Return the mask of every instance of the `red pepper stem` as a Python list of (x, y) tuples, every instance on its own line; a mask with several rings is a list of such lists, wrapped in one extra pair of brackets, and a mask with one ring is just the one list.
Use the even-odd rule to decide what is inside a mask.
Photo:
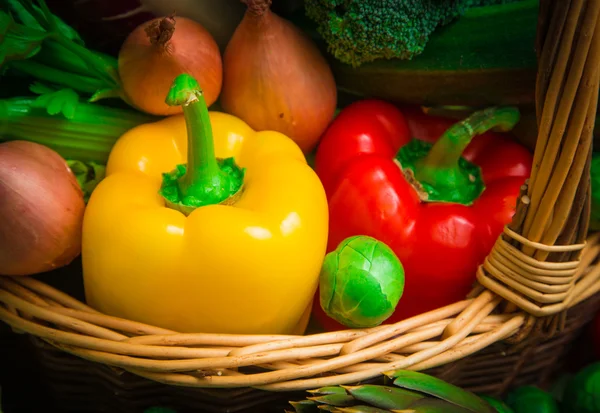
[(514, 107), (507, 107), (501, 108), (493, 107), (473, 113), (466, 119), (451, 126), (439, 139), (433, 146), (427, 155), (415, 167), (415, 177), (419, 182), (435, 186), (446, 186), (448, 179), (456, 182), (459, 166), (459, 161), (464, 151), (474, 137), (493, 129), (504, 132), (512, 129), (520, 119), (520, 114), (518, 109)]

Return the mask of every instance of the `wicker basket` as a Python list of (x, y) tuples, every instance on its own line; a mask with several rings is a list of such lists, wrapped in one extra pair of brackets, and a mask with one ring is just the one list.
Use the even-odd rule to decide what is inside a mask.
[(426, 371), (470, 389), (498, 396), (511, 386), (529, 383), (542, 384), (559, 366), (558, 361), (600, 306), (600, 246), (597, 234), (587, 238), (590, 210), (590, 163), (594, 122), (597, 110), (600, 70), (600, 0), (541, 0), (537, 46), (539, 63), (536, 91), (538, 134), (532, 174), (519, 199), (516, 215), (478, 271), (476, 287), (464, 301), (393, 324), (366, 329), (297, 336), (185, 334), (103, 315), (77, 300), (33, 278), (0, 278), (0, 320), (30, 337), (50, 385), (60, 393), (66, 410), (87, 411), (92, 399), (99, 403), (98, 411), (137, 411), (154, 404), (168, 404), (186, 411), (268, 411), (262, 407), (276, 399), (288, 401), (292, 392), (328, 385), (382, 380), (382, 373), (398, 368)]

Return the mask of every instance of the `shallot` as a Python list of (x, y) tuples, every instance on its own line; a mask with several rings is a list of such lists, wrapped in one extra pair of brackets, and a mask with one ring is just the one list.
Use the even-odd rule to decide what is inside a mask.
[(247, 5), (246, 13), (227, 46), (223, 59), (224, 75), (220, 103), (226, 111), (240, 118), (257, 130), (272, 130), (280, 132), (293, 139), (306, 154), (316, 146), (320, 137), (333, 118), (337, 101), (337, 89), (332, 72), (327, 62), (313, 41), (303, 32), (290, 22), (270, 11), (271, 0), (243, 0)]

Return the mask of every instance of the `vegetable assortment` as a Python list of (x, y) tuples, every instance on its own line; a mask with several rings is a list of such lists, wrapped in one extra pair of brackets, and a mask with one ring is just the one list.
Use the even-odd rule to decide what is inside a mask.
[[(508, 130), (519, 120), (519, 111), (513, 108), (492, 108), (475, 113), (457, 124), (430, 116), (420, 119), (413, 115), (412, 129), (403, 113), (393, 105), (379, 101), (364, 100), (349, 106), (338, 115), (322, 138), (316, 157), (316, 170), (326, 190), (330, 214), (328, 251), (332, 250), (345, 238), (355, 235), (368, 235), (386, 243), (402, 262), (406, 275), (404, 296), (389, 322), (401, 320), (463, 299), (473, 285), (476, 270), (491, 249), (496, 239), (512, 218), (521, 186), (530, 172), (532, 157), (526, 149), (499, 134), (486, 131), (494, 129)], [(333, 326), (316, 305), (315, 314), (326, 326)]]
[(183, 332), (261, 333), (278, 334), (302, 333), (306, 325), (326, 246), (328, 214), (325, 194), (321, 183), (296, 144), (283, 134), (273, 131), (255, 131), (234, 115), (208, 111), (201, 89), (190, 75), (180, 75), (174, 82), (166, 101), (170, 105), (182, 105), (184, 114), (134, 128), (120, 138), (110, 155), (105, 178), (96, 188), (88, 204), (84, 218), (82, 260), (87, 303), (107, 314), (128, 318)]
[[(81, 252), (87, 304), (105, 313), (183, 332), (302, 334), (312, 313), (326, 329), (367, 327), (393, 322), (463, 299), (474, 281), (475, 272), (514, 213), (516, 198), (531, 169), (532, 155), (506, 134), (519, 120), (519, 110), (510, 106), (480, 109), (459, 123), (379, 100), (360, 98), (337, 113), (338, 89), (328, 61), (308, 34), (272, 10), (271, 0), (242, 0), (243, 13), (225, 45), (197, 20), (175, 14), (152, 17), (131, 29), (115, 57), (89, 49), (76, 31), (52, 13), (44, 1), (0, 0), (0, 48), (2, 79), (27, 81), (30, 93), (0, 100), (0, 141), (9, 155), (0, 164), (0, 182), (13, 198), (0, 212), (3, 221), (19, 214), (23, 242), (10, 244), (18, 229), (2, 225), (0, 257), (18, 257), (11, 268), (0, 268), (2, 274), (31, 274), (69, 263)], [(14, 149), (24, 144), (48, 151), (53, 161), (35, 163)], [(56, 191), (43, 199), (30, 188), (54, 186), (41, 178), (59, 181)], [(61, 211), (56, 221), (39, 215), (30, 205), (46, 205), (47, 211)], [(62, 175), (40, 172), (56, 163)], [(20, 266), (26, 257), (44, 265)], [(26, 247), (40, 237), (45, 240), (34, 248)], [(306, 159), (315, 154), (315, 166), (311, 169)], [(317, 2), (307, 1), (307, 12)]]

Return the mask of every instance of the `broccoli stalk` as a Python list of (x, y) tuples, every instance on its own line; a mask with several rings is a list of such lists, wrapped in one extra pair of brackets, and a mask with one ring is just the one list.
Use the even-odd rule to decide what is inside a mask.
[(341, 62), (357, 67), (364, 63), (379, 59), (390, 59), (394, 58), (409, 60), (422, 53), (431, 35), (437, 28), (445, 25), (466, 12), (469, 8), (514, 2), (519, 0), (305, 0), (305, 10), (307, 17), (315, 22), (319, 33), (327, 44), (329, 52)]

